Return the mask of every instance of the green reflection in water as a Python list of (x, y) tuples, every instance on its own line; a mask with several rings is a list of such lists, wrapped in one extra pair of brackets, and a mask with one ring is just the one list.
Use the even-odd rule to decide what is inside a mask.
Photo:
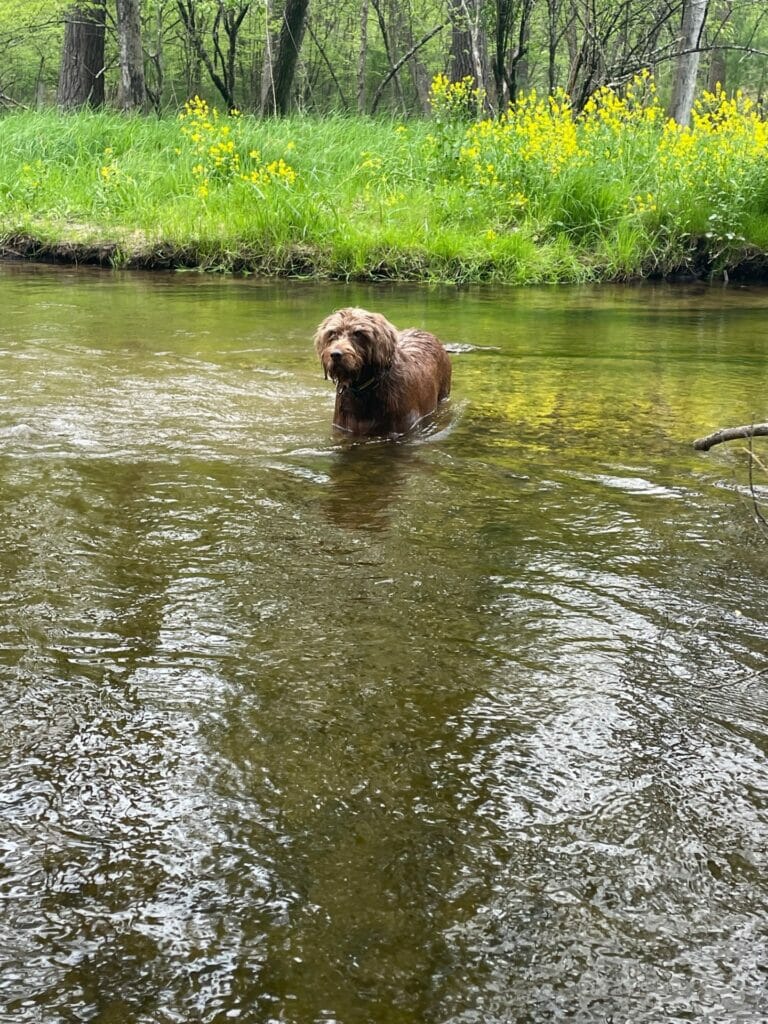
[[(671, 288), (468, 291), (323, 286), (2, 268), (0, 456), (2, 791), (0, 1007), (10, 1020), (359, 1022), (757, 1019), (767, 1011), (763, 993), (768, 705), (765, 696), (765, 546), (751, 522), (744, 458), (735, 450), (694, 454), (689, 441), (721, 424), (765, 417), (768, 294), (761, 291)], [(354, 302), (383, 310), (398, 325), (425, 325), (457, 346), (451, 412), (438, 433), (403, 443), (346, 444), (330, 436), (332, 393), (313, 358), (310, 333), (331, 307)]]

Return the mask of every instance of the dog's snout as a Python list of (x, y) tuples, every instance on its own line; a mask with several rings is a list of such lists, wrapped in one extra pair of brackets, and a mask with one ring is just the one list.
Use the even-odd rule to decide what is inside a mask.
[(342, 351), (338, 349), (334, 349), (330, 351), (330, 356), (332, 361), (336, 362), (341, 359), (342, 355)]

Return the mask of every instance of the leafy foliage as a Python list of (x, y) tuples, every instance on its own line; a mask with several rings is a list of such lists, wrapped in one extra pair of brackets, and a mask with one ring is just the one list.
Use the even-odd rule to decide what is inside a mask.
[(20, 113), (3, 119), (5, 145), (0, 152), (0, 211), (7, 236), (25, 234), (48, 239), (80, 237), (116, 240), (128, 259), (152, 261), (152, 252), (183, 253), (185, 263), (351, 277), (529, 282), (624, 278), (681, 269), (720, 271), (752, 258), (768, 240), (768, 129), (752, 99), (719, 89), (701, 94), (689, 129), (666, 119), (652, 77), (643, 72), (621, 93), (601, 87), (576, 115), (566, 95), (520, 94), (500, 118), (467, 119), (466, 86), (439, 78), (432, 87), (439, 118), (406, 123), (347, 117), (260, 119), (234, 111), (224, 115), (198, 96), (189, 101), (178, 118), (127, 118), (103, 112), (62, 118), (52, 113)]
[[(458, 64), (452, 39), (460, 36), (463, 7), (477, 9), (476, 39), (484, 80), (472, 82), (464, 99), (469, 114), (476, 116), (478, 102), (497, 112), (506, 106), (509, 84), (526, 93), (555, 94), (558, 88), (568, 90), (577, 111), (601, 84), (620, 89), (645, 65), (654, 67), (664, 96), (676, 50), (682, 0), (662, 5), (645, 0), (525, 0), (513, 3), (483, 0), (465, 6), (448, 0), (395, 0), (363, 6), (356, 0), (313, 0), (294, 87), (294, 108), (307, 112), (368, 110), (386, 78), (380, 107), (401, 116), (426, 113), (428, 82)], [(258, 112), (282, 22), (282, 4), (253, 0), (141, 0), (146, 79), (156, 111), (178, 110), (186, 97), (197, 94), (210, 102), (221, 97), (217, 79), (234, 91), (236, 104), (245, 111)], [(0, 99), (35, 106), (54, 102), (67, 0), (0, 0)], [(768, 21), (756, 0), (734, 0), (711, 8), (701, 69), (702, 82), (714, 75), (756, 99), (764, 95), (768, 74)], [(106, 77), (108, 103), (116, 104), (119, 92), (114, 0), (109, 0)]]

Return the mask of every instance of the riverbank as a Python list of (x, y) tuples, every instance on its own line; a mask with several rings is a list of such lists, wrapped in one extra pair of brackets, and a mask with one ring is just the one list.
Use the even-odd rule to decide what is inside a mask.
[(468, 93), (438, 77), (433, 85), (433, 119), (405, 124), (359, 118), (261, 120), (217, 113), (203, 101), (190, 101), (179, 119), (127, 118), (104, 112), (63, 117), (53, 112), (20, 112), (2, 118), (4, 144), (0, 156), (0, 252), (4, 256), (123, 267), (181, 268), (339, 279), (377, 279), (525, 284), (624, 280), (675, 275), (768, 277), (768, 131), (746, 99), (704, 94), (688, 130), (666, 121), (649, 79), (639, 78), (622, 99), (605, 90), (575, 120), (565, 97), (522, 99), (502, 120), (466, 120)]

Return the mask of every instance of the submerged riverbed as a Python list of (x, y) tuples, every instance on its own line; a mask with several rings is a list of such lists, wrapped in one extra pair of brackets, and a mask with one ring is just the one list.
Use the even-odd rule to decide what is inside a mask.
[[(695, 453), (690, 441), (714, 428), (768, 417), (768, 291), (700, 286), (499, 291), (297, 284), (178, 276), (158, 277), (0, 265), (0, 466), (0, 678), (3, 726), (0, 730), (0, 1020), (22, 1024), (87, 1021), (139, 1024), (222, 1021), (361, 1024), (658, 1021), (756, 1022), (767, 1017), (768, 633), (764, 614), (768, 548), (754, 521), (743, 445)], [(345, 444), (329, 433), (333, 396), (310, 347), (313, 327), (330, 309), (347, 303), (379, 309), (400, 326), (425, 326), (456, 346), (453, 401), (437, 431), (401, 443)]]

